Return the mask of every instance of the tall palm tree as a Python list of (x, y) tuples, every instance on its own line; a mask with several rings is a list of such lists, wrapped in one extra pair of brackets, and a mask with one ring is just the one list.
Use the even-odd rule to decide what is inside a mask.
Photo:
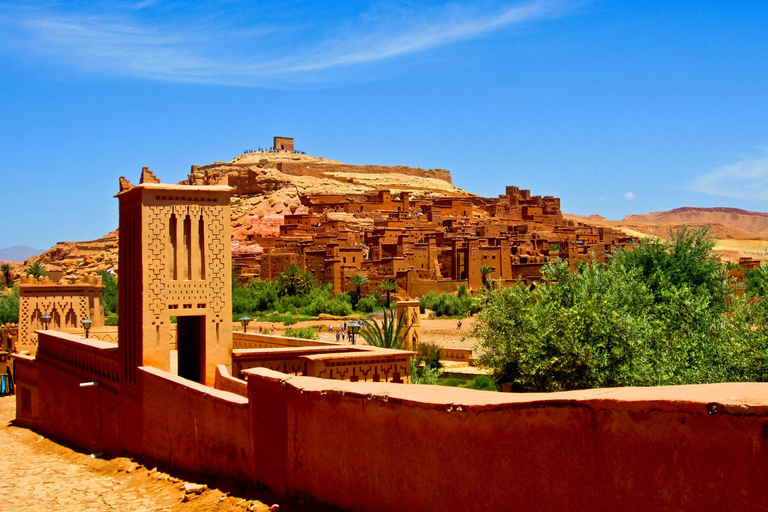
[(356, 287), (356, 295), (353, 302), (353, 306), (354, 308), (361, 297), (362, 299), (362, 288), (368, 281), (368, 276), (364, 274), (355, 274), (349, 277), (351, 283)]
[(27, 276), (31, 276), (37, 278), (48, 275), (48, 272), (45, 266), (40, 263), (39, 261), (35, 261), (35, 262), (28, 266), (26, 270)]
[(279, 296), (290, 295), (296, 295), (305, 292), (311, 285), (312, 274), (308, 272), (304, 272), (300, 266), (294, 263), (285, 268), (276, 281), (279, 291)]
[(396, 282), (392, 279), (388, 279), (383, 281), (379, 284), (379, 288), (386, 294), (386, 308), (389, 309), (390, 307), (390, 298), (392, 292), (396, 291), (397, 287)]
[(382, 348), (395, 349), (401, 349), (405, 338), (410, 330), (411, 326), (406, 326), (404, 320), (403, 313), (396, 321), (395, 316), (395, 311), (391, 310), (385, 310), (381, 325), (376, 320), (372, 320), (360, 331), (360, 335), (364, 338), (369, 345)]
[(493, 268), (489, 266), (485, 265), (484, 265), (479, 268), (481, 275), (482, 281), (482, 285), (485, 289), (489, 287), (489, 277), (492, 272), (493, 272)]

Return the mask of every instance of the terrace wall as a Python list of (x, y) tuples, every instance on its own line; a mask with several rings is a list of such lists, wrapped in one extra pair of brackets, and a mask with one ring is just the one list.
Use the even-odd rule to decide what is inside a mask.
[(127, 449), (132, 453), (140, 454), (190, 472), (247, 479), (252, 457), (252, 451), (247, 399), (237, 394), (207, 387), (151, 367), (140, 367), (139, 372), (141, 383), (141, 394), (133, 404), (138, 414), (123, 414), (126, 433), (136, 433)]
[[(247, 396), (206, 387), (154, 368), (139, 367), (136, 386), (119, 380), (115, 345), (42, 330), (37, 358), (15, 355), (19, 393), (17, 422), (92, 451), (140, 455), (192, 472), (228, 476), (243, 482), (258, 481), (280, 492), (309, 497), (347, 509), (364, 511), (479, 510), (563, 511), (730, 510), (768, 510), (768, 383), (606, 389), (546, 394), (503, 394), (434, 386), (412, 386), (388, 383), (356, 383), (287, 375), (264, 368), (247, 370)], [(219, 375), (242, 391), (242, 383), (226, 376), (220, 366)], [(82, 382), (97, 382), (97, 386), (80, 387)]]
[(253, 453), (255, 478), (280, 492), (312, 497), (349, 510), (379, 511), (468, 510), (607, 511), (688, 510), (766, 510), (768, 497), (768, 387), (764, 384), (729, 384), (651, 388), (631, 388), (531, 395), (494, 394), (462, 389), (332, 381), (302, 377), (291, 377), (265, 369), (248, 370), (254, 444), (264, 448)]

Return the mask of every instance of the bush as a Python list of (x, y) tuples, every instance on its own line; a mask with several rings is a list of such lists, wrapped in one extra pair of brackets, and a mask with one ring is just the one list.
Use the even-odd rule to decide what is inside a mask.
[(533, 289), (523, 286), (484, 291), (485, 306), (478, 316), (474, 331), (483, 350), (481, 363), (493, 369), (496, 382), (511, 382), (513, 391), (551, 391), (600, 387), (666, 385), (737, 381), (768, 381), (767, 302), (734, 296), (726, 271), (712, 251), (714, 244), (706, 231), (682, 229), (669, 240), (645, 239), (632, 250), (615, 252), (608, 264), (581, 264), (574, 273), (563, 260), (543, 267), (544, 282)]
[(318, 333), (313, 329), (309, 327), (304, 327), (306, 328), (290, 329), (286, 330), (284, 335), (287, 337), (298, 338), (312, 340), (318, 340)]
[(381, 308), (378, 301), (377, 301), (376, 297), (371, 296), (360, 299), (357, 303), (357, 310), (363, 313), (371, 313)]
[(104, 287), (103, 292), (104, 313), (107, 315), (111, 313), (117, 313), (118, 309), (118, 291), (117, 276), (107, 271), (102, 271), (100, 274), (102, 278), (102, 283)]
[(419, 365), (415, 358), (411, 358), (411, 384), (420, 384), (433, 385), (437, 384), (439, 379), (443, 372), (443, 368), (431, 368), (427, 365), (419, 366)]
[(438, 345), (423, 342), (418, 345), (416, 359), (419, 364), (423, 363), (430, 368), (442, 368), (443, 366), (440, 360), (442, 356), (442, 350)]
[(437, 384), (450, 387), (458, 387), (483, 391), (498, 391), (498, 388), (492, 378), (486, 375), (479, 375), (470, 380), (457, 378), (453, 377), (445, 379), (440, 379)]
[(18, 323), (19, 319), (19, 288), (17, 287), (12, 288), (10, 293), (4, 296), (0, 294), (0, 325), (7, 323)]
[(462, 317), (476, 313), (480, 310), (478, 301), (473, 297), (465, 293), (461, 295), (445, 294), (437, 295), (433, 290), (420, 298), (420, 310), (429, 309), (435, 312), (437, 316)]

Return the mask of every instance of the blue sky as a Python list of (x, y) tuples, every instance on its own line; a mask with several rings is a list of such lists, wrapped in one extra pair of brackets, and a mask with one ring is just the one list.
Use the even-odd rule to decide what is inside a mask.
[(534, 194), (560, 196), (564, 212), (619, 219), (626, 215), (689, 206), (728, 206), (765, 212), (768, 200), (768, 7), (765, 2), (656, 1), (404, 2), (284, 2), (207, 1), (25, 2), (0, 0), (0, 173), (3, 193), (0, 202), (0, 247), (26, 244), (43, 250), (60, 240), (93, 240), (116, 228), (118, 176), (137, 181), (142, 166), (148, 166), (166, 183), (184, 179), (191, 165), (231, 159), (247, 148), (270, 145), (272, 135), (292, 136), (306, 153), (356, 164), (406, 165), (450, 169), (455, 184), (480, 195), (497, 196), (509, 184), (531, 189)]

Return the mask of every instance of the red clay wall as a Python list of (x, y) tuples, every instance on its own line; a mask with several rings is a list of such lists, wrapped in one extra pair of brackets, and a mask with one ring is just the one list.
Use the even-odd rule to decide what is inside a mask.
[[(19, 407), (19, 423), (35, 428), (56, 438), (64, 439), (78, 447), (91, 452), (109, 451), (113, 453), (119, 449), (118, 405), (116, 347), (112, 344), (68, 334), (56, 334), (51, 331), (38, 331), (39, 347), (36, 360), (17, 358), (17, 379), (21, 384), (19, 388), (19, 406), (23, 401), (23, 394), (29, 391), (33, 401), (31, 413), (27, 414)], [(97, 383), (93, 386), (80, 387), (84, 383)]]
[(254, 455), (255, 476), (273, 488), (311, 496), (347, 509), (371, 511), (480, 510), (624, 511), (671, 510), (765, 510), (768, 502), (768, 385), (747, 384), (604, 390), (538, 395), (504, 395), (449, 388), (384, 384), (331, 382), (305, 377), (290, 377), (263, 369), (248, 371), (255, 444), (270, 448)]
[(151, 367), (142, 367), (138, 370), (142, 385), (137, 415), (125, 418), (125, 428), (141, 434), (133, 441), (138, 444), (130, 447), (131, 451), (191, 472), (242, 477), (247, 474), (251, 457), (251, 440), (247, 399), (233, 393), (212, 389)]

